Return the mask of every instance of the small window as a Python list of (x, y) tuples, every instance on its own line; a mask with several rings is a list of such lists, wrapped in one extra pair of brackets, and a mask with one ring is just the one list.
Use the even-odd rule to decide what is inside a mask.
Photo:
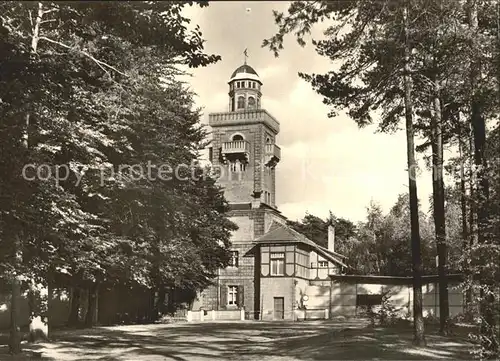
[(227, 304), (231, 306), (235, 306), (237, 305), (238, 287), (239, 286), (228, 286), (228, 302)]
[(243, 136), (239, 134), (236, 134), (232, 136), (232, 141), (240, 141), (244, 140)]
[(328, 262), (326, 261), (319, 261), (318, 264), (318, 268), (328, 268)]
[(356, 304), (356, 306), (361, 307), (370, 307), (382, 304), (382, 295), (378, 294), (371, 295), (367, 294), (363, 294), (365, 295), (357, 295)]
[(254, 97), (249, 97), (248, 100), (248, 108), (250, 108), (251, 109), (256, 107), (256, 102)]
[(256, 87), (256, 83), (254, 82), (252, 82), (252, 88), (255, 89)]
[(243, 96), (239, 96), (238, 99), (237, 104), (237, 108), (240, 109), (244, 109), (245, 107), (245, 97)]
[(271, 275), (276, 276), (283, 276), (284, 274), (285, 254), (283, 253), (271, 253), (270, 255), (271, 261), (270, 259), (271, 265)]
[(239, 252), (237, 251), (231, 251), (231, 256), (229, 264), (230, 267), (238, 267), (239, 263), (238, 264), (239, 256)]

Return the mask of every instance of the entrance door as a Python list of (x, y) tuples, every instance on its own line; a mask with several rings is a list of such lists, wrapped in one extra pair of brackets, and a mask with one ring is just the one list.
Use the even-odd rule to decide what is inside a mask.
[(274, 319), (284, 319), (284, 298), (282, 297), (274, 297)]

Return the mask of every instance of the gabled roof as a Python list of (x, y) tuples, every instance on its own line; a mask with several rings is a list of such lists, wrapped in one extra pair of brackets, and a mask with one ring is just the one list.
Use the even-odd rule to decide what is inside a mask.
[(318, 247), (319, 247), (325, 251), (326, 252), (330, 253), (335, 256), (339, 257), (343, 259), (346, 259), (347, 257), (339, 253), (329, 250), (326, 248), (322, 246), (318, 245)]
[(268, 232), (254, 241), (256, 244), (279, 243), (299, 243), (307, 245), (326, 259), (347, 268), (347, 265), (340, 259), (345, 259), (345, 256), (332, 252), (310, 240), (305, 236), (286, 225), (273, 221)]

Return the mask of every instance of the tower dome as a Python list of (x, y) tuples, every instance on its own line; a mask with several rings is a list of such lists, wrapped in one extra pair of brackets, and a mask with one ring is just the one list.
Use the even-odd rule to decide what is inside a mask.
[(260, 82), (261, 83), (260, 79), (257, 73), (252, 67), (247, 64), (244, 64), (235, 69), (231, 76), (230, 82), (234, 80), (249, 79), (255, 80)]
[(260, 109), (261, 91), (262, 83), (256, 71), (249, 65), (245, 63), (234, 70), (228, 83), (229, 85), (229, 111), (235, 111), (256, 109)]

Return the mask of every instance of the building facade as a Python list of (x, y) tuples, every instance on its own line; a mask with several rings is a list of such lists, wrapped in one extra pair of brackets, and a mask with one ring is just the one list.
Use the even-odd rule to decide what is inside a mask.
[(334, 230), (330, 229), (328, 249), (319, 246), (286, 225), (286, 219), (279, 211), (276, 204), (276, 173), (281, 157), (281, 148), (276, 144), (281, 124), (263, 108), (261, 102), (263, 85), (256, 71), (245, 63), (234, 71), (229, 80), (228, 111), (209, 114), (209, 122), (213, 137), (209, 154), (213, 166), (221, 172), (218, 182), (224, 189), (226, 198), (230, 205), (230, 218), (240, 228), (232, 234), (232, 261), (229, 267), (220, 271), (213, 285), (201, 293), (193, 309), (200, 307), (206, 310), (227, 310), (244, 308), (248, 319), (295, 319), (297, 310), (304, 308), (307, 301), (304, 291), (311, 280), (328, 280), (329, 274), (339, 273), (345, 266), (342, 255), (334, 252)]

